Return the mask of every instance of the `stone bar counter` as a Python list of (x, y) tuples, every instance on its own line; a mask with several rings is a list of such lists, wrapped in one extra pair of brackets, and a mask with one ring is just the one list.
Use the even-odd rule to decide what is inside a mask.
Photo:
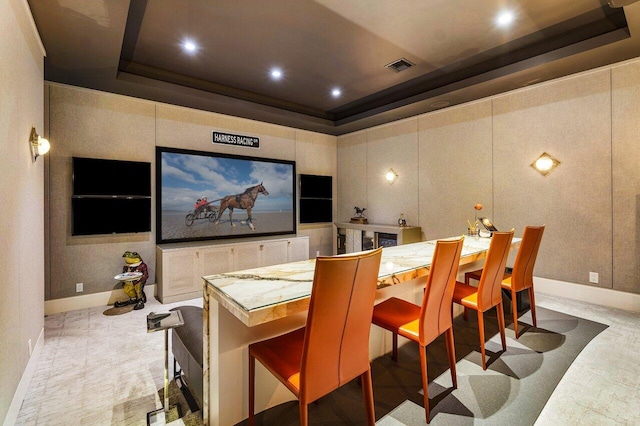
[[(205, 424), (218, 425), (230, 425), (238, 423), (248, 416), (248, 362), (247, 347), (252, 342), (268, 338), (304, 326), (309, 302), (316, 259), (258, 268), (204, 277), (204, 362), (203, 416)], [(435, 240), (383, 248), (377, 286), (379, 290), (376, 304), (393, 295), (419, 303), (425, 277), (428, 275), (435, 246)], [(256, 413), (276, 405), (296, 398), (257, 362), (256, 369)], [(491, 239), (466, 237), (462, 250), (459, 277), (468, 266), (485, 258)], [(380, 356), (388, 350), (389, 344), (384, 334), (374, 328), (372, 332), (371, 359)], [(402, 283), (404, 293), (399, 293), (390, 287)], [(513, 238), (512, 249), (519, 247), (520, 238)]]

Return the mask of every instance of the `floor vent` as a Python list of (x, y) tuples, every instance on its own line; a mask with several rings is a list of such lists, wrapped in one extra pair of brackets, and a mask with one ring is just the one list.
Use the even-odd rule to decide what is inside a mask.
[(405, 70), (415, 65), (415, 64), (411, 62), (404, 58), (401, 58), (397, 60), (390, 63), (384, 66), (396, 72), (400, 72)]

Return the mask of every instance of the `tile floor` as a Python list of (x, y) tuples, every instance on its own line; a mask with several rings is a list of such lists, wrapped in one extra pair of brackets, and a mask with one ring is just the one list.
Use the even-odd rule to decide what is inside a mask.
[[(47, 316), (45, 323), (45, 342), (34, 377), (18, 417), (18, 425), (146, 425), (146, 413), (162, 406), (157, 391), (163, 387), (163, 333), (146, 334), (145, 317), (149, 312), (166, 310), (179, 305), (201, 305), (201, 300), (162, 305), (155, 300), (149, 300), (144, 309), (117, 316), (107, 316), (102, 313), (110, 307), (104, 306)], [(640, 314), (538, 294), (537, 305), (606, 324), (610, 326), (585, 348), (560, 382), (538, 419), (535, 425), (640, 425)]]
[[(144, 309), (115, 316), (107, 316), (102, 313), (112, 306), (103, 306), (51, 315), (45, 318), (45, 341), (35, 373), (17, 419), (17, 425), (146, 425), (146, 413), (163, 406), (157, 391), (164, 386), (164, 332), (146, 333), (146, 316), (151, 312), (166, 311), (176, 306), (187, 305), (203, 306), (200, 299), (164, 305), (150, 297)], [(170, 356), (169, 370), (172, 375), (173, 361)]]

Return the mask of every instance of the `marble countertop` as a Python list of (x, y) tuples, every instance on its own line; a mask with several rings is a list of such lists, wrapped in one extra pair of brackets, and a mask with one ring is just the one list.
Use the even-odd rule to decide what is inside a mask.
[[(309, 302), (315, 266), (315, 259), (303, 261), (257, 268), (203, 277), (207, 284), (206, 289), (209, 295), (249, 327), (306, 310)], [(384, 248), (378, 278), (378, 288), (396, 284), (428, 274), (435, 246), (435, 240)], [(461, 265), (482, 259), (487, 251), (491, 240), (487, 238), (465, 238), (461, 258)], [(517, 248), (521, 238), (513, 238), (512, 248)]]

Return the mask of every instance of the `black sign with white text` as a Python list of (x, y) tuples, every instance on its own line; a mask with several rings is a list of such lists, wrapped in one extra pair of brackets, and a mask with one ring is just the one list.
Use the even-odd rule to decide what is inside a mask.
[(224, 133), (213, 131), (212, 134), (212, 142), (215, 143), (231, 145), (247, 147), (254, 148), (259, 148), (259, 138), (255, 137), (239, 135)]

